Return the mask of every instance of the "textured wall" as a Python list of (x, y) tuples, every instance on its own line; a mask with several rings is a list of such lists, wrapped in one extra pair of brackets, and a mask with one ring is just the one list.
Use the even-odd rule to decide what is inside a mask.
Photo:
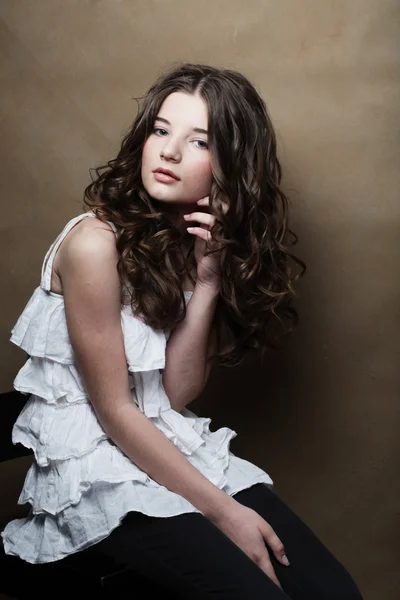
[(26, 356), (9, 342), (10, 330), (38, 282), (45, 251), (68, 219), (80, 213), (83, 189), (89, 181), (88, 169), (113, 157), (137, 109), (133, 97), (142, 94), (158, 73), (176, 61), (206, 62), (243, 71), (258, 87), (265, 99), (276, 127), (285, 176), (284, 187), (292, 202), (292, 225), (301, 238), (298, 251), (310, 268), (301, 286), (297, 305), (303, 321), (287, 347), (260, 365), (254, 363), (233, 371), (218, 370), (193, 409), (213, 417), (213, 426), (229, 425), (239, 433), (231, 448), (235, 453), (258, 463), (274, 477), (277, 491), (310, 525), (354, 575), (367, 600), (394, 600), (400, 596), (398, 504), (399, 438), (399, 297), (398, 256), (400, 243), (399, 158), (400, 52), (400, 3), (396, 0), (279, 1), (267, 0), (157, 0), (39, 0), (35, 2), (3, 0), (0, 5), (0, 59), (3, 84), (0, 105), (2, 211), (0, 245), (2, 292), (0, 328), (1, 390), (8, 390)]

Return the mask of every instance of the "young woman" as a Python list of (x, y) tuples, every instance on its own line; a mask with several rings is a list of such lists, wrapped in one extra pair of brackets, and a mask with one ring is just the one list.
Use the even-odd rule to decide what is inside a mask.
[(42, 278), (12, 332), (11, 340), (31, 356), (14, 381), (15, 388), (31, 396), (13, 428), (13, 440), (34, 449), (35, 461), (26, 478), (19, 502), (33, 505), (28, 518), (9, 522), (2, 535), (6, 552), (33, 563), (51, 562), (92, 548), (175, 592), (177, 598), (360, 599), (359, 593), (349, 574), (305, 525), (271, 490), (272, 479), (263, 470), (229, 451), (229, 443), (237, 433), (226, 427), (210, 432), (210, 419), (198, 417), (186, 407), (204, 389), (212, 364), (236, 366), (251, 349), (264, 353), (295, 323), (297, 315), (291, 306), (295, 276), (289, 261), (303, 268), (303, 263), (288, 253), (296, 239), (288, 227), (287, 201), (280, 187), (281, 173), (274, 132), (264, 102), (247, 79), (237, 72), (200, 65), (184, 64), (160, 77), (149, 91), (116, 159), (96, 171), (97, 177), (85, 191), (85, 203), (90, 210), (70, 220), (44, 257)]

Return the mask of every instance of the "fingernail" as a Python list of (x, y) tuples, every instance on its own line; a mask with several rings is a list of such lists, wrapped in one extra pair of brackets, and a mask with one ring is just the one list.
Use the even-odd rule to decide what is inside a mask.
[(290, 565), (289, 561), (286, 555), (285, 554), (282, 556), (282, 560), (285, 565), (288, 566)]
[(184, 214), (186, 215), (183, 215), (185, 219), (189, 218), (190, 215), (188, 214)]

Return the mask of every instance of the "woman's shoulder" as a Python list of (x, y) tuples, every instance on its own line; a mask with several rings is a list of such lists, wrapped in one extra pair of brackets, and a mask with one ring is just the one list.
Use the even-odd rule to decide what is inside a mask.
[(117, 258), (116, 239), (114, 230), (110, 224), (101, 220), (96, 217), (81, 219), (69, 232), (61, 244), (55, 257), (54, 267), (57, 273), (62, 276), (62, 272), (70, 263), (82, 262), (88, 264), (106, 264), (109, 259), (115, 261)]
[(59, 250), (60, 255), (73, 251), (78, 253), (92, 250), (97, 253), (107, 253), (111, 250), (115, 249), (115, 235), (114, 231), (109, 223), (103, 221), (96, 217), (82, 219), (74, 226), (65, 238), (62, 243)]
[(66, 239), (71, 236), (86, 235), (90, 232), (99, 232), (105, 231), (114, 234), (113, 226), (109, 221), (104, 221), (90, 213), (90, 218), (83, 218), (74, 225)]

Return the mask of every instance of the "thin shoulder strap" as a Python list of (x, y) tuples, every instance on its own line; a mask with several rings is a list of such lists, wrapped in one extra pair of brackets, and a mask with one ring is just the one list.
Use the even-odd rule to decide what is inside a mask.
[[(71, 229), (80, 221), (88, 217), (97, 217), (93, 212), (86, 212), (70, 220), (49, 248), (44, 259), (41, 272), (41, 281), (40, 286), (47, 291), (51, 291), (51, 279), (53, 260), (60, 245)], [(107, 221), (115, 233), (117, 232), (115, 225), (111, 222)]]

